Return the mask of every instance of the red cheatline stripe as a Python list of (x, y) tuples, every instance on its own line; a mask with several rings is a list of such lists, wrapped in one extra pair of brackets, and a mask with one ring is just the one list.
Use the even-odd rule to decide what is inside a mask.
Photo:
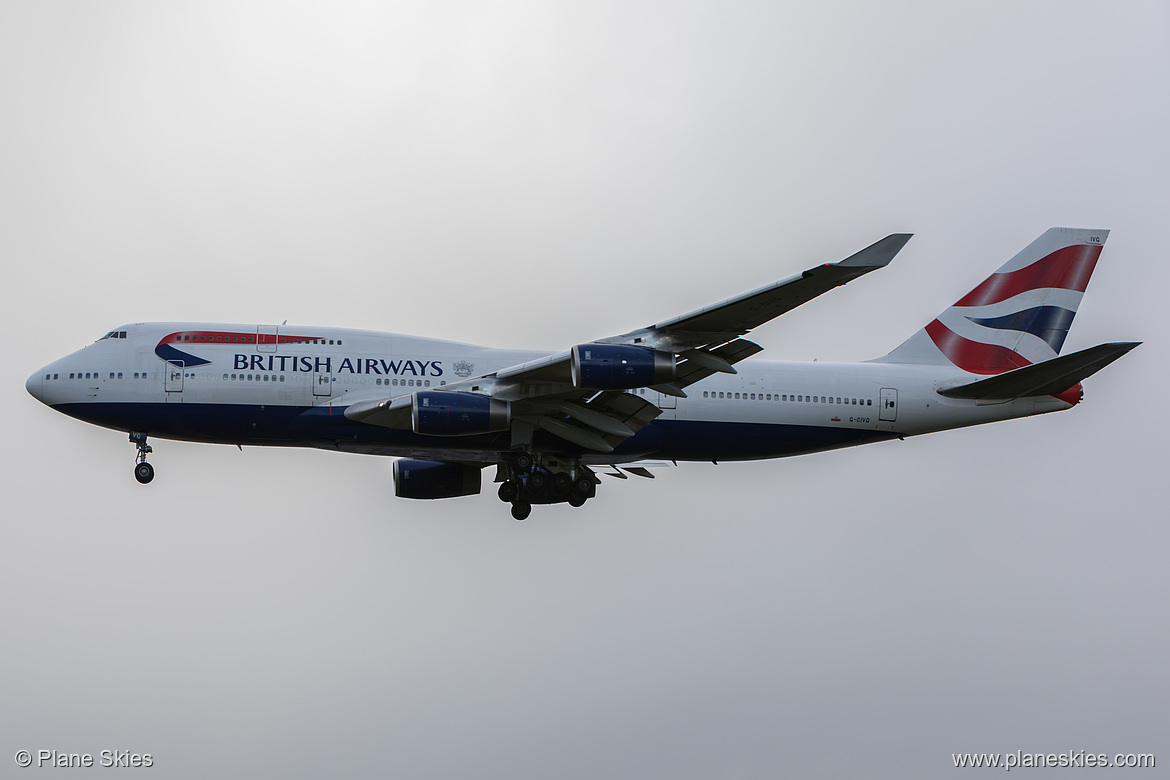
[(1077, 245), (1060, 249), (1017, 271), (994, 274), (957, 302), (955, 306), (978, 306), (996, 303), (1032, 289), (1057, 288), (1084, 292), (1102, 250), (1101, 246)]
[[(185, 344), (198, 343), (257, 343), (257, 333), (250, 333), (198, 330), (200, 331), (185, 331), (173, 333), (164, 337), (159, 343), (181, 343)], [(285, 343), (307, 342), (320, 338), (280, 334), (279, 338), (274, 334), (259, 334), (259, 343), (266, 344)]]
[(997, 374), (1031, 364), (1027, 359), (1010, 349), (998, 345), (975, 342), (956, 334), (936, 319), (926, 326), (925, 330), (938, 348), (955, 365), (966, 372), (981, 374)]

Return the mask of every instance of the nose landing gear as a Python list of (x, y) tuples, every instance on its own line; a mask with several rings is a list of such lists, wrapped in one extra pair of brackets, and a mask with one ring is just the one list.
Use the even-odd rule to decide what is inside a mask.
[(154, 467), (146, 461), (146, 456), (154, 451), (147, 441), (147, 434), (142, 432), (133, 432), (129, 433), (129, 440), (136, 444), (138, 452), (134, 472), (136, 480), (143, 485), (152, 481), (154, 477)]

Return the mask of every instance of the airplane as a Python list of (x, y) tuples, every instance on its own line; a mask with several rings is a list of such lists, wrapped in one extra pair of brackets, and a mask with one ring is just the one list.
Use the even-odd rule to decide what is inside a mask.
[(127, 433), (137, 449), (135, 478), (145, 485), (155, 477), (147, 437), (219, 444), (308, 447), (394, 457), (395, 495), (412, 499), (437, 499), (479, 494), (483, 469), (494, 464), (498, 495), (518, 521), (528, 518), (534, 504), (567, 503), (576, 508), (595, 496), (600, 475), (653, 477), (650, 468), (680, 461), (740, 461), (801, 455), (1072, 408), (1083, 399), (1081, 381), (1133, 349), (1141, 342), (1108, 343), (1062, 356), (1060, 351), (1108, 234), (1106, 230), (1052, 228), (887, 355), (856, 363), (746, 361), (764, 348), (743, 337), (752, 330), (832, 289), (889, 264), (912, 236), (893, 233), (855, 254), (687, 314), (552, 353), (501, 349), (390, 333), (324, 327), (166, 322), (126, 324), (30, 375), (25, 388), (42, 403), (73, 418)]

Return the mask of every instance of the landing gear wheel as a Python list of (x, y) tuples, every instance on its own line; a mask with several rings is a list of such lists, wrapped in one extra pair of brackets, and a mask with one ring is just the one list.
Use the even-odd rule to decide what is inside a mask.
[(135, 444), (137, 449), (135, 472), (135, 479), (142, 484), (146, 484), (152, 481), (154, 477), (154, 469), (146, 460), (147, 456), (154, 451), (147, 441), (147, 436), (146, 432), (130, 431), (129, 440)]
[(578, 508), (585, 504), (587, 499), (583, 496), (574, 492), (567, 500), (571, 507)]
[(567, 490), (571, 482), (571, 479), (569, 475), (565, 473), (559, 473), (554, 475), (553, 480), (553, 485), (556, 490), (561, 491)]
[(584, 496), (589, 496), (592, 492), (594, 488), (594, 483), (588, 477), (579, 477), (574, 484), (574, 490)]
[(509, 480), (501, 484), (498, 490), (498, 496), (500, 500), (507, 503), (511, 503), (518, 497), (519, 491), (518, 485), (513, 481)]
[(515, 458), (514, 465), (517, 471), (524, 473), (528, 472), (533, 467), (533, 457), (527, 453), (519, 453)]
[(514, 519), (518, 521), (523, 521), (527, 519), (531, 513), (532, 509), (531, 504), (525, 501), (517, 501), (512, 504), (511, 513)]
[(527, 485), (530, 490), (534, 492), (538, 492), (542, 491), (546, 484), (547, 480), (545, 475), (538, 471), (529, 475)]

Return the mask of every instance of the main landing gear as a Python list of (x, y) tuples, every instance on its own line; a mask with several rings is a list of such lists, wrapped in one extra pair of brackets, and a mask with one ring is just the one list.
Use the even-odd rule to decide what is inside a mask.
[(136, 480), (143, 485), (152, 481), (154, 477), (154, 467), (146, 461), (146, 456), (154, 451), (147, 441), (147, 433), (131, 431), (129, 435), (129, 440), (136, 444), (138, 452), (134, 472)]
[(523, 521), (530, 516), (533, 504), (546, 504), (567, 503), (573, 507), (580, 507), (590, 498), (594, 497), (596, 490), (596, 477), (590, 469), (576, 461), (552, 456), (545, 456), (539, 459), (526, 452), (517, 454), (510, 462), (500, 464), (503, 479), (498, 490), (500, 500), (511, 505), (511, 515), (518, 521)]

